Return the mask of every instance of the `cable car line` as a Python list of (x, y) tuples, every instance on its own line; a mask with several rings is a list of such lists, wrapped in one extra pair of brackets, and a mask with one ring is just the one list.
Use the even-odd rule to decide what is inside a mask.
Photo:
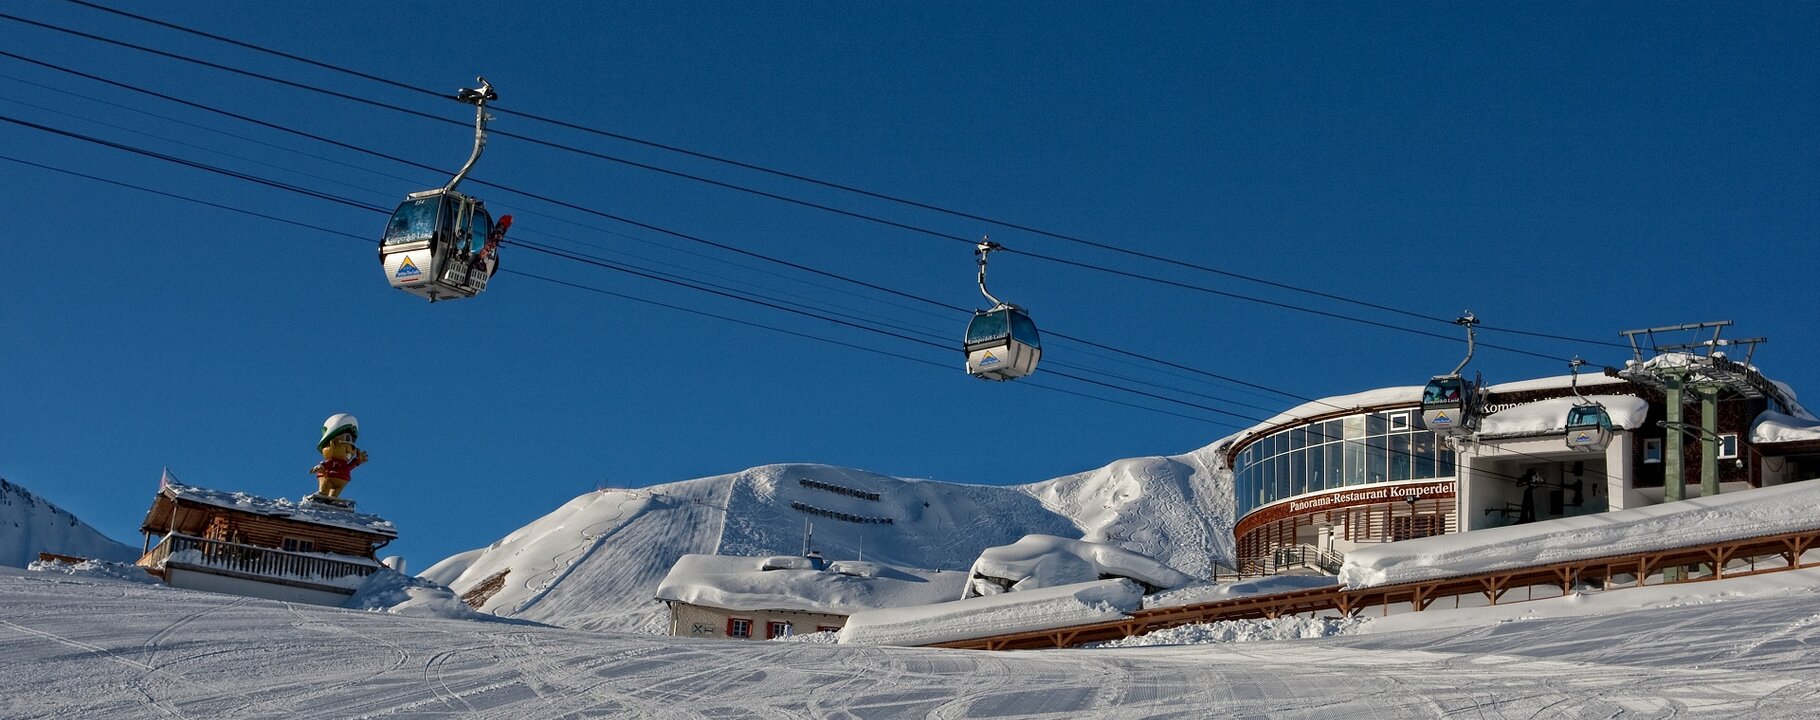
[[(756, 304), (939, 348), (950, 347), (944, 344), (887, 331), (739, 295), (704, 287), (680, 280), (674, 280), (606, 261), (524, 241), (511, 241), (510, 244), (573, 260)], [(237, 172), (80, 134), (61, 130), (0, 115), (1, 120), (134, 153), (280, 189), (288, 190), (358, 208), (381, 213), (387, 212), (382, 207)], [(1262, 421), (1241, 414), (1127, 388), (1064, 373), (1055, 373), (1062, 377), (1184, 405), (1257, 422)], [(652, 228), (662, 232), (671, 232), (660, 228)]]
[[(972, 244), (970, 239), (878, 217), (699, 176), (511, 132), (496, 130), (495, 134), (642, 169), (879, 224), (937, 238)], [(315, 86), (288, 80), (71, 29), (0, 13), (0, 19), (6, 19), (224, 71), (440, 122), (458, 122), (443, 117)], [(1449, 340), (1454, 338), (1336, 313), (1303, 309), (1297, 306), (1199, 287), (1139, 274), (1113, 270), (1089, 263), (1063, 261), (1087, 269), (1094, 269), (1171, 286), (1250, 300), (1285, 309), (1299, 309), (1324, 316)], [(1190, 264), (1194, 268), (1233, 276), (1269, 285), (1428, 319), (1434, 317), (1379, 306), (1365, 302)], [(1071, 240), (1167, 262), (1184, 263), (1076, 238), (1062, 237)], [(1511, 330), (1525, 334), (1619, 347), (1629, 347), (1608, 341), (1588, 340)], [(1486, 343), (1486, 347), (1555, 360), (1566, 360), (1558, 357)], [(1034, 256), (1060, 261), (1056, 258), (1023, 251)], [(1051, 237), (1057, 234), (1032, 230)]]
[[(946, 373), (950, 369), (945, 364), (752, 322), (637, 297), (515, 270), (503, 270), (507, 273), (526, 276), (560, 285), (772, 331), (904, 359), (940, 368)], [(370, 239), (342, 231), (154, 189), (79, 172), (45, 165), (0, 154), (0, 159), (51, 171), (260, 218), (339, 236), (363, 243), (371, 243)], [(1029, 382), (1021, 384), (1065, 394), (1240, 430), (1245, 427), (1074, 391), (1046, 384)], [(1063, 373), (1050, 373), (1125, 392), (1133, 392), (1128, 389)], [(1486, 469), (1477, 472), (1494, 477), (1517, 480), (1518, 476)], [(1517, 454), (1547, 461), (1551, 459), (1518, 452)], [(1413, 451), (1402, 451), (1406, 456), (1414, 457)], [(373, 210), (383, 213), (384, 209), (374, 205)], [(1138, 392), (1149, 397), (1160, 397), (1147, 393)]]
[[(630, 295), (517, 270), (503, 269), (503, 273), (522, 276), (572, 288), (797, 337), (902, 359), (938, 368), (945, 372), (953, 370), (948, 364), (768, 325)], [(343, 231), (124, 182), (67, 169), (55, 167), (0, 154), (1, 160), (165, 197), (290, 225), (367, 244), (372, 239)], [(1237, 427), (1226, 423), (1075, 391), (1046, 384), (1026, 383), (1031, 386), (1068, 395), (1225, 427)]]
[(143, 149), (136, 148), (118, 143), (73, 132), (58, 129), (0, 114), (0, 120), (37, 130), (93, 143), (136, 154), (200, 169), (275, 188), (292, 191), (356, 208), (384, 212), (383, 208), (369, 204), (277, 181), (271, 180)]
[[(905, 359), (940, 368), (946, 373), (950, 370), (945, 364), (752, 322), (623, 294), (607, 290), (518, 271), (508, 270), (505, 272), (531, 277), (556, 284), (786, 334)], [(65, 169), (53, 167), (0, 154), (0, 159), (118, 186), (344, 237), (363, 243), (371, 243), (370, 239), (346, 232), (167, 192)], [(1079, 392), (1046, 384), (1027, 382), (1022, 384), (1055, 392), (1240, 430), (1247, 428), (1227, 423)], [(1253, 419), (1242, 415), (1060, 372), (1049, 372), (1054, 375), (1122, 392), (1128, 392), (1249, 420)], [(1476, 474), (1518, 481), (1519, 476), (1487, 469), (1474, 470)], [(281, 188), (316, 197), (321, 196), (301, 188), (282, 187), (283, 183), (273, 183)], [(1519, 455), (1549, 462), (1553, 459), (1512, 451)], [(190, 164), (169, 156), (157, 158), (181, 164)], [(222, 171), (237, 179), (259, 182), (253, 178), (240, 177), (228, 171)], [(366, 206), (375, 213), (386, 213), (381, 206)], [(1406, 456), (1414, 458), (1413, 451), (1401, 451)]]
[[(6, 120), (39, 129), (120, 149), (201, 169), (282, 189), (293, 190), (300, 193), (330, 200), (355, 207), (383, 213), (384, 208), (330, 195), (283, 183), (279, 183), (232, 171), (149, 151), (141, 150), (127, 146), (75, 133), (66, 132), (31, 123), (0, 116), (0, 120)], [(625, 266), (577, 254), (568, 256), (570, 259), (652, 279), (681, 285), (701, 291), (754, 303), (797, 314), (822, 319), (841, 324), (940, 348), (946, 348), (944, 344), (869, 327), (834, 318), (829, 318), (805, 311), (794, 309), (773, 303), (744, 298), (736, 294), (694, 285), (686, 281), (669, 279)], [(556, 248), (518, 241), (510, 241), (509, 244), (525, 247), (554, 255), (566, 252)], [(1259, 421), (1258, 419), (1193, 403), (1176, 400), (1169, 400), (1187, 406), (1205, 409), (1248, 420)], [(1106, 383), (1084, 379), (1077, 376), (1062, 374), (1062, 376), (1115, 389), (1123, 389)], [(1147, 392), (1125, 389), (1127, 391), (1159, 399), (1164, 397)], [(830, 276), (871, 286), (872, 285), (835, 275)], [(652, 229), (672, 234), (677, 234), (670, 231), (653, 227)], [(588, 212), (598, 212), (575, 206), (576, 209)], [(1263, 387), (1241, 381), (1233, 381), (1256, 387)], [(1283, 391), (1271, 390), (1280, 394), (1291, 395)], [(703, 240), (716, 245), (720, 244)]]
[[(785, 171), (672, 145), (500, 106), (499, 111), (569, 129), (826, 188), (1095, 248), (1322, 298), (1434, 322), (1452, 324), (1450, 319), (1343, 296), (1238, 272), (1223, 270), (1193, 262), (1141, 251), (1023, 224)], [(335, 64), (329, 63), (82, 0), (65, 0), (70, 3), (121, 16), (348, 75), (415, 93), (446, 99), (446, 94)], [(1485, 326), (1486, 330), (1571, 342), (1627, 348), (1621, 343), (1516, 329)]]
[[(302, 156), (334, 165), (400, 181), (411, 182), (410, 178), (376, 171), (369, 167), (305, 152), (246, 135), (210, 127), (197, 123), (76, 92), (39, 83), (1, 72), (0, 77), (47, 91), (69, 96), (133, 113), (254, 144), (289, 154)], [(105, 79), (49, 65), (0, 50), (0, 55), (44, 66), (50, 69), (77, 74), (99, 82), (114, 82)], [(327, 180), (336, 184), (377, 193), (376, 189), (357, 186), (350, 183)], [(41, 110), (77, 117), (68, 113), (40, 107)], [(186, 143), (168, 138), (159, 138), (170, 142), (195, 147)], [(104, 122), (90, 118), (84, 118), (87, 122), (109, 125)], [(164, 97), (169, 101), (183, 102), (174, 98)], [(269, 165), (258, 161), (247, 160), (251, 162)], [(150, 134), (128, 129), (139, 134)], [(235, 118), (250, 121), (249, 118)]]
[[(268, 180), (230, 170), (71, 132), (64, 131), (0, 115), (0, 119), (36, 129), (90, 142), (227, 176), (336, 202), (353, 207), (380, 213), (388, 212), (382, 207), (330, 195), (298, 186)], [(678, 284), (702, 291), (755, 303), (798, 314), (884, 334), (944, 349), (952, 347), (942, 343), (879, 330), (874, 328), (787, 307), (777, 304), (744, 298), (734, 293), (697, 286), (682, 280), (675, 280), (606, 261), (577, 254), (569, 256), (570, 259), (637, 275), (651, 279)], [(506, 244), (518, 245), (549, 254), (557, 254), (566, 252), (556, 248), (518, 241), (511, 241)], [(833, 277), (874, 287), (869, 284), (836, 275), (828, 274)], [(653, 228), (661, 232), (671, 232), (660, 228)], [(1094, 383), (1110, 387), (1117, 387), (1104, 383)], [(1191, 406), (1202, 407), (1191, 403), (1183, 403)], [(1161, 397), (1139, 392), (1150, 397)], [(589, 210), (575, 206), (579, 210)], [(897, 292), (880, 287), (889, 292)]]

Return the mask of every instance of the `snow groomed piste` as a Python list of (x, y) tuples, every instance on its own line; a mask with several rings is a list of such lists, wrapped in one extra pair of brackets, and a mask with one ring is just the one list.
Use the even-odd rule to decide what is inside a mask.
[(1452, 598), (1455, 606), (1509, 602), (1521, 591), (1520, 601), (1559, 598), (1580, 592), (1628, 589), (1682, 582), (1709, 581), (1820, 566), (1820, 558), (1805, 557), (1820, 541), (1820, 519), (1810, 511), (1820, 500), (1820, 484), (1800, 483), (1592, 516), (1401, 542), (1350, 555), (1335, 586), (1177, 606), (1137, 609), (1118, 619), (968, 638), (915, 643), (932, 647), (996, 650), (1070, 647), (1131, 637), (1186, 624), (1331, 613), (1352, 618), (1369, 610), (1419, 612)]

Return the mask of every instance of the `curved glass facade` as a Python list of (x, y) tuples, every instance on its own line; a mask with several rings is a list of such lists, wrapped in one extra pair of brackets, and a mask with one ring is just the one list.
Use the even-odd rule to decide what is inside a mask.
[(1254, 439), (1234, 458), (1234, 481), (1237, 494), (1237, 513), (1239, 517), (1272, 502), (1309, 493), (1375, 483), (1454, 477), (1455, 471), (1454, 451), (1437, 441), (1436, 434), (1422, 427), (1420, 410), (1409, 408), (1366, 413), (1296, 426)]

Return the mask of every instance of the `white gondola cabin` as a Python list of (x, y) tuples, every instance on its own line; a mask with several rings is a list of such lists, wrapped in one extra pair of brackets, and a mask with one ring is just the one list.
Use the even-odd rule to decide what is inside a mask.
[(1471, 384), (1457, 374), (1432, 378), (1424, 389), (1422, 400), (1423, 422), (1428, 429), (1445, 436), (1464, 435), (1470, 433), (1472, 421)]
[(383, 269), (391, 286), (432, 301), (473, 297), (485, 290), (498, 262), (498, 247), (512, 218), (504, 215), (496, 225), (480, 200), (455, 190), (480, 158), (486, 144), (487, 103), (497, 99), (497, 95), (485, 78), (479, 78), (480, 88), (460, 90), (455, 99), (476, 105), (475, 136), (472, 152), (466, 163), (443, 188), (409, 194), (390, 218), (378, 251)]
[(978, 311), (968, 325), (964, 342), (969, 374), (982, 379), (1004, 381), (1032, 374), (1041, 356), (1041, 342), (1036, 326), (1022, 309), (1007, 304), (987, 311)]
[(1602, 406), (1595, 404), (1576, 405), (1570, 409), (1565, 422), (1565, 437), (1567, 447), (1576, 451), (1597, 452), (1604, 451), (1612, 439), (1612, 425), (1609, 415)]
[(497, 263), (497, 239), (492, 237), (497, 230), (502, 235), (509, 222), (503, 219), (497, 229), (482, 201), (453, 191), (430, 190), (409, 195), (392, 216), (381, 242), (380, 253), (384, 270), (391, 286), (432, 301), (472, 297), (484, 291)]

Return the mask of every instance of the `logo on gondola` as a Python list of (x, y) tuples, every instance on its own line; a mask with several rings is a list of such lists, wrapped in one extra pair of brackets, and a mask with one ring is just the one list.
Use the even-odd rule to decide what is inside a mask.
[(1000, 360), (988, 350), (978, 364), (983, 367), (999, 363)]
[(413, 277), (422, 275), (422, 273), (415, 265), (409, 257), (407, 256), (394, 274), (394, 278)]
[(1435, 416), (1429, 423), (1431, 425), (1450, 425), (1453, 421), (1443, 412), (1439, 412)]
[(1574, 442), (1577, 444), (1591, 444), (1591, 436), (1584, 432), (1581, 432), (1574, 437)]

